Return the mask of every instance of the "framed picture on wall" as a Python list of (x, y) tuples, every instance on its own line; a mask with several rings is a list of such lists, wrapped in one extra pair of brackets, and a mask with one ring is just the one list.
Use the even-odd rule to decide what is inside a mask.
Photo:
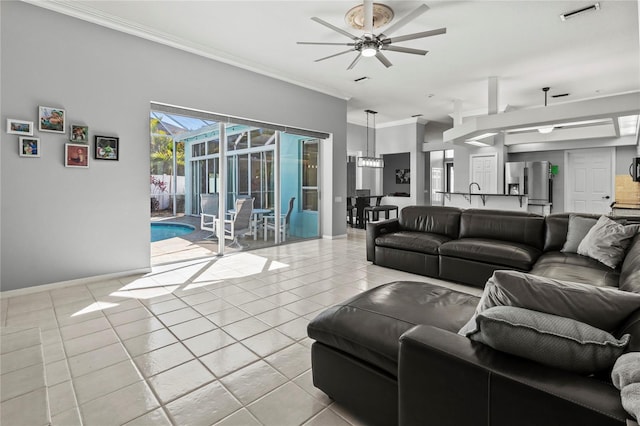
[(65, 134), (65, 126), (66, 114), (64, 109), (43, 106), (39, 106), (39, 115), (38, 119), (40, 131), (58, 133)]
[(34, 124), (33, 122), (13, 119), (7, 119), (7, 134), (14, 134), (28, 136), (33, 136), (33, 128)]
[(40, 157), (41, 152), (40, 143), (40, 139), (32, 137), (19, 137), (19, 155), (22, 157), (29, 157), (33, 158)]
[(88, 134), (89, 130), (87, 126), (77, 125), (72, 124), (70, 127), (70, 141), (77, 143), (88, 143), (89, 139), (88, 138)]
[(119, 160), (119, 138), (115, 137), (105, 136), (95, 136), (95, 140), (94, 153), (95, 159), (104, 160), (112, 160), (116, 161)]
[(89, 156), (89, 145), (82, 144), (67, 143), (65, 146), (65, 167), (88, 168)]
[(410, 182), (410, 169), (396, 169), (396, 174), (395, 172), (396, 180), (396, 184), (409, 184)]

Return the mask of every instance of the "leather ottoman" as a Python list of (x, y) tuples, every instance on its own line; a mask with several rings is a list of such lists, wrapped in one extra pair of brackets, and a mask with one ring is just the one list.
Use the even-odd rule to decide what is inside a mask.
[(308, 336), (315, 340), (312, 349), (312, 366), (314, 385), (339, 402), (345, 405), (369, 424), (396, 424), (398, 420), (397, 380), (399, 340), (401, 335), (418, 324), (430, 325), (456, 333), (472, 315), (478, 302), (478, 297), (435, 285), (421, 282), (398, 281), (386, 284), (367, 291), (320, 313), (308, 326)]

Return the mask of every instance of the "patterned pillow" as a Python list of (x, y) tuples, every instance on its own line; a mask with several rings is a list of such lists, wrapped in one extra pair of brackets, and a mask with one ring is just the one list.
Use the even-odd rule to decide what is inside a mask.
[(640, 308), (640, 294), (623, 291), (609, 287), (597, 287), (592, 285), (562, 281), (538, 276), (516, 271), (497, 270), (487, 282), (473, 317), (460, 329), (459, 334), (466, 336), (475, 330), (476, 325), (475, 317), (484, 311), (495, 306), (513, 306), (570, 318), (609, 332), (615, 332), (624, 320), (635, 311)]
[(497, 306), (489, 309), (477, 316), (478, 330), (469, 336), (473, 340), (483, 343), (497, 350), (535, 361), (542, 364), (584, 374), (589, 374), (612, 367), (618, 357), (622, 354), (630, 339), (628, 334), (619, 339), (604, 331), (572, 319), (510, 306)]

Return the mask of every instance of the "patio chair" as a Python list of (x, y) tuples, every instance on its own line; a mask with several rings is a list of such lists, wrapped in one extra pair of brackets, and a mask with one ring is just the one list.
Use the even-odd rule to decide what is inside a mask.
[[(288, 207), (288, 211), (284, 214), (280, 214), (280, 224), (281, 240), (282, 242), (286, 241), (286, 236), (289, 230), (290, 219), (293, 209), (295, 197), (291, 197), (289, 201)], [(264, 240), (267, 241), (267, 235), (269, 230), (273, 230), (275, 233), (275, 219), (276, 219), (274, 215), (264, 216)]]
[(216, 237), (216, 219), (219, 213), (219, 193), (212, 193), (208, 194), (200, 194), (201, 222), (200, 228), (204, 231), (209, 231), (212, 233), (204, 239), (210, 239)]
[(236, 200), (235, 213), (232, 220), (224, 220), (224, 228), (221, 234), (219, 231), (218, 236), (223, 234), (225, 239), (233, 239), (231, 246), (237, 246), (242, 248), (237, 238), (251, 231), (252, 225), (253, 204), (254, 200), (253, 198), (240, 198)]

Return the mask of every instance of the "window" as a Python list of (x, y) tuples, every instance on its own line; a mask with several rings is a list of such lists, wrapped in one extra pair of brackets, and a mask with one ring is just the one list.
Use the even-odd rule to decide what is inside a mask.
[(302, 210), (318, 211), (318, 141), (315, 140), (302, 141)]

